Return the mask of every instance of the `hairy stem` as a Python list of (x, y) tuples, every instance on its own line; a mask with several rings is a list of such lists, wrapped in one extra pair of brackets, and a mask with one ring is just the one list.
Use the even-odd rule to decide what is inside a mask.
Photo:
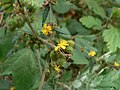
[(40, 73), (41, 76), (42, 74), (42, 70), (40, 58), (39, 51), (40, 50), (36, 49), (36, 53), (38, 62)]
[(47, 71), (48, 65), (47, 61), (46, 60), (46, 65), (43, 73), (42, 76), (39, 88), (38, 90), (42, 90), (43, 84), (44, 86), (45, 76)]

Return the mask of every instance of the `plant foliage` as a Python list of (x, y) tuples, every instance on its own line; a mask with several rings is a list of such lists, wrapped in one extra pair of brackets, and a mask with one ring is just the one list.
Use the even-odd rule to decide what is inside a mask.
[(15, 90), (120, 90), (120, 25), (120, 0), (0, 0), (0, 90), (12, 87)]

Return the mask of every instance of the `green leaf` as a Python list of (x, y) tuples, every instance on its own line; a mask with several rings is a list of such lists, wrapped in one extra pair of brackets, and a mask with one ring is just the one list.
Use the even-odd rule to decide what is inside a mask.
[(38, 31), (40, 31), (42, 27), (42, 22), (43, 16), (42, 18), (43, 14), (43, 11), (40, 9), (39, 8), (36, 12), (36, 15), (35, 13), (37, 20), (36, 19), (35, 23), (32, 23), (36, 25), (33, 25), (33, 28)]
[(120, 12), (119, 8), (112, 8), (112, 17), (120, 18)]
[(97, 0), (84, 0), (84, 1), (90, 9), (94, 11), (94, 14), (95, 12), (98, 16), (99, 15), (104, 18), (106, 17), (106, 14), (103, 8), (103, 6), (102, 8), (100, 4), (102, 4)]
[(95, 18), (92, 16), (82, 16), (84, 17), (80, 18), (80, 22), (88, 28), (93, 28), (98, 30), (102, 28), (101, 24), (102, 26), (102, 24), (101, 20), (97, 18)]
[(69, 3), (65, 1), (67, 0), (58, 0), (58, 1), (54, 6), (53, 4), (53, 9), (58, 13), (63, 14), (69, 11), (70, 7), (69, 8)]
[(12, 47), (13, 43), (12, 45), (13, 34), (10, 33), (0, 39), (0, 61), (4, 61), (6, 57), (8, 52)]
[(80, 51), (81, 50), (76, 50), (76, 48), (73, 52), (73, 54), (71, 58), (72, 58), (74, 62), (72, 63), (77, 64), (88, 64), (88, 61), (85, 57)]
[(47, 5), (43, 12), (42, 24), (44, 24), (48, 16), (50, 10), (50, 6), (48, 5)]
[(78, 21), (74, 19), (70, 19), (69, 21), (68, 19), (67, 26), (68, 29), (71, 34), (77, 34), (77, 33), (81, 35), (85, 34), (83, 35), (88, 34), (91, 32), (84, 27), (83, 26), (83, 25), (78, 22)]
[(88, 51), (92, 50), (96, 51), (96, 50), (93, 46), (93, 42), (96, 38), (96, 36), (94, 35), (87, 35), (79, 36), (81, 35), (76, 35), (75, 39), (76, 47), (82, 48), (88, 50)]
[(59, 29), (54, 29), (58, 32), (60, 32), (60, 37), (67, 38), (71, 38), (71, 35), (68, 29), (64, 26), (63, 27)]
[[(55, 16), (53, 13), (51, 6), (47, 17), (45, 23), (57, 23)], [(44, 17), (44, 16), (43, 15), (43, 17)]]
[(77, 7), (74, 3), (68, 2), (69, 4), (70, 9), (79, 10), (81, 9)]
[(72, 70), (70, 71), (64, 71), (63, 76), (62, 74), (61, 80), (65, 82), (66, 81), (70, 80), (72, 76), (73, 72)]
[(0, 28), (0, 38), (4, 37), (5, 35), (5, 29), (4, 28)]
[(109, 50), (114, 52), (118, 49), (116, 48), (120, 48), (120, 29), (116, 27), (111, 26), (109, 29), (104, 30), (103, 34), (104, 40), (106, 43), (107, 41), (107, 46), (109, 49)]
[(7, 71), (8, 72), (12, 71), (13, 82), (16, 89), (17, 90), (29, 90), (32, 86), (33, 85), (35, 80), (34, 81), (36, 70), (35, 58), (33, 53), (31, 49), (27, 48), (24, 49), (20, 50), (19, 51), (15, 53), (6, 60), (2, 67), (3, 69), (3, 73)]
[(33, 34), (30, 28), (26, 22), (23, 28), (22, 26), (22, 30), (26, 33), (32, 35), (33, 35)]

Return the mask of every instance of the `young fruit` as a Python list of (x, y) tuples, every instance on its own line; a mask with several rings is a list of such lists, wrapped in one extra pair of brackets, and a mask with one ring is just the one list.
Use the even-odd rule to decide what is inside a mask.
[(59, 58), (57, 59), (58, 65), (63, 66), (64, 63), (66, 63), (66, 59), (64, 58)]
[(34, 44), (33, 48), (38, 49), (39, 47), (39, 45), (38, 44)]
[(68, 40), (68, 42), (69, 46), (74, 47), (75, 43), (73, 40)]
[(13, 18), (7, 18), (6, 20), (6, 24), (9, 31), (15, 31), (17, 25), (17, 21)]
[(52, 58), (52, 60), (56, 59), (56, 53), (53, 51), (51, 51), (50, 54), (50, 58)]
[(66, 49), (66, 52), (70, 54), (73, 52), (73, 48), (70, 46), (69, 45)]
[(16, 19), (17, 23), (17, 28), (20, 28), (24, 26), (25, 22), (23, 18), (22, 17), (18, 15), (18, 16), (13, 17)]

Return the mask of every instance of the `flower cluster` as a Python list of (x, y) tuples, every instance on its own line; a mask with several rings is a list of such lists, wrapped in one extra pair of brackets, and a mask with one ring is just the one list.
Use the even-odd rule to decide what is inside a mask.
[(69, 46), (68, 42), (65, 40), (60, 40), (56, 47), (55, 46), (55, 51), (57, 51), (61, 49), (65, 50), (67, 46)]
[(52, 26), (45, 24), (44, 24), (42, 29), (42, 33), (47, 36), (53, 33), (53, 31), (51, 30), (53, 30)]
[(94, 51), (90, 51), (88, 54), (88, 56), (92, 56), (92, 57), (96, 55), (96, 52)]

